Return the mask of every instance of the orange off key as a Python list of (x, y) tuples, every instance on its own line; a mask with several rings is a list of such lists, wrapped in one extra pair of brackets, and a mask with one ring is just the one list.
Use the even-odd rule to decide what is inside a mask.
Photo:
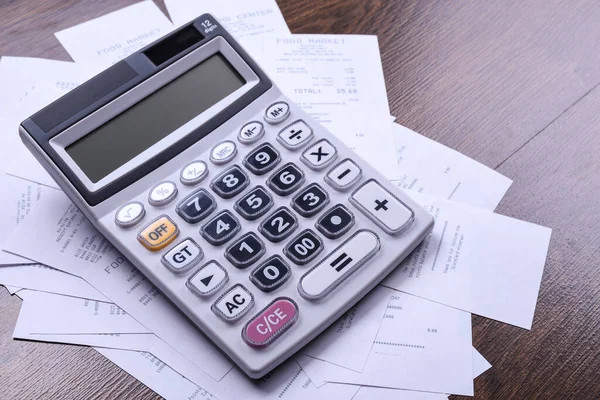
[(171, 218), (166, 215), (162, 215), (148, 224), (140, 230), (137, 236), (138, 241), (147, 249), (151, 251), (158, 251), (169, 245), (179, 234), (179, 230), (175, 222)]

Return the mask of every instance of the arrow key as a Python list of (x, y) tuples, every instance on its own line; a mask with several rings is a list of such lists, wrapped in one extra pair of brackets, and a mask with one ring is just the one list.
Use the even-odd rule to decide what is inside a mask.
[(228, 274), (224, 268), (216, 261), (213, 260), (204, 265), (189, 278), (186, 283), (186, 287), (195, 294), (201, 297), (207, 297), (212, 295), (221, 289), (229, 280)]

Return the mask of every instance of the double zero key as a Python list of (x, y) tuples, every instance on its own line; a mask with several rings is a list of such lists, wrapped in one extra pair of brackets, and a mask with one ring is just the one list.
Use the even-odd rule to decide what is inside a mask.
[(283, 250), (285, 255), (297, 265), (304, 265), (310, 262), (322, 252), (324, 247), (322, 240), (312, 231), (310, 229), (306, 229), (290, 241)]

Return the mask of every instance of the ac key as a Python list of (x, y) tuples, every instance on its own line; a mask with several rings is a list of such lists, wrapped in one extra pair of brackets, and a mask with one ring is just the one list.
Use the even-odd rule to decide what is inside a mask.
[(211, 308), (216, 315), (225, 321), (232, 323), (238, 320), (246, 314), (254, 305), (254, 297), (250, 291), (241, 284), (236, 284), (220, 296), (214, 303)]

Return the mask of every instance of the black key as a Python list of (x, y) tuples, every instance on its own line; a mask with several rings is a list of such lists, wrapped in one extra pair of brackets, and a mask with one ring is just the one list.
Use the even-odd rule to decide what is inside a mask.
[(291, 269), (287, 263), (278, 255), (274, 255), (268, 259), (252, 271), (250, 275), (250, 279), (262, 292), (270, 292), (278, 288), (290, 278), (291, 274)]
[(341, 204), (337, 204), (329, 210), (320, 218), (316, 221), (316, 227), (322, 234), (331, 239), (335, 239), (340, 237), (350, 230), (354, 224), (355, 219), (354, 216), (346, 207)]
[(228, 210), (223, 210), (201, 228), (201, 235), (211, 244), (217, 246), (224, 244), (234, 236), (240, 229), (240, 224), (238, 219)]
[(310, 217), (317, 214), (319, 212), (330, 202), (329, 197), (326, 191), (321, 188), (317, 183), (312, 183), (295, 196), (292, 200), (291, 205), (294, 210), (304, 217)]
[(249, 184), (249, 179), (247, 174), (241, 170), (239, 166), (235, 165), (228, 169), (215, 178), (211, 183), (211, 188), (221, 197), (225, 199), (230, 199), (243, 191)]
[(280, 153), (269, 143), (263, 143), (257, 147), (244, 159), (243, 163), (246, 168), (256, 175), (263, 175), (276, 167), (281, 159)]
[(188, 223), (193, 224), (197, 223), (204, 219), (216, 209), (216, 202), (213, 196), (208, 193), (205, 189), (199, 189), (183, 199), (176, 207), (177, 214)]
[(225, 257), (236, 267), (241, 269), (246, 268), (253, 264), (264, 255), (266, 248), (263, 242), (255, 233), (249, 232), (241, 237), (228, 247), (225, 252)]
[(247, 220), (254, 220), (264, 215), (274, 205), (272, 197), (262, 186), (257, 186), (240, 199), (234, 204), (234, 208), (241, 216)]
[(305, 179), (304, 174), (297, 166), (292, 163), (287, 163), (270, 176), (267, 182), (267, 186), (280, 196), (286, 196), (292, 193), (300, 187), (304, 183)]
[(310, 262), (322, 252), (324, 247), (322, 241), (314, 232), (309, 229), (306, 229), (288, 243), (284, 249), (284, 254), (297, 265), (304, 265)]
[(279, 242), (288, 237), (298, 226), (298, 222), (295, 216), (285, 207), (280, 207), (264, 220), (259, 226), (259, 230), (266, 238), (272, 242)]

